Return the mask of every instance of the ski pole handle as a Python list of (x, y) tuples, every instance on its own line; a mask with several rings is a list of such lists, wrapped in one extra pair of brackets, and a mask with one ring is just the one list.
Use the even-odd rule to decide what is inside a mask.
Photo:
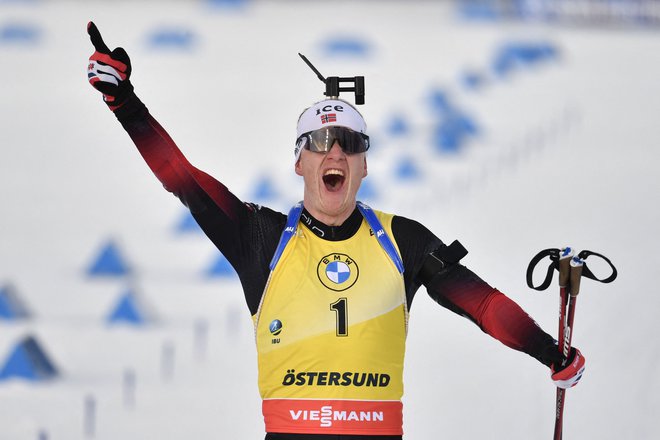
[(560, 288), (564, 288), (568, 287), (570, 281), (572, 281), (570, 275), (571, 269), (570, 262), (574, 255), (574, 250), (570, 247), (565, 247), (560, 251), (559, 256), (559, 284)]
[(570, 295), (575, 297), (579, 294), (580, 284), (581, 279), (584, 265), (584, 260), (578, 256), (574, 256), (570, 261)]

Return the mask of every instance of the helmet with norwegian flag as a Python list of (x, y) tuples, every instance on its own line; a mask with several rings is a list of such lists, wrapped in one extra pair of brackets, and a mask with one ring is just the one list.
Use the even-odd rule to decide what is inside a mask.
[[(331, 98), (317, 102), (305, 110), (298, 118), (296, 139), (305, 134), (323, 128), (334, 126), (339, 126), (348, 128), (359, 133), (366, 134), (367, 127), (363, 117), (357, 109), (350, 103), (344, 100), (335, 98)], [(296, 148), (294, 152), (296, 161), (300, 154), (300, 149)]]

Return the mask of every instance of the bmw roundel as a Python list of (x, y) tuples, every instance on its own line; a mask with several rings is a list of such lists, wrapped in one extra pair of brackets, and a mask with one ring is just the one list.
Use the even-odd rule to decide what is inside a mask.
[(322, 284), (327, 288), (334, 291), (343, 291), (353, 286), (357, 280), (359, 275), (359, 269), (357, 263), (352, 258), (345, 254), (334, 253), (324, 256), (319, 262), (317, 268), (317, 275)]
[(342, 284), (350, 278), (350, 270), (348, 266), (345, 262), (341, 261), (333, 261), (327, 265), (325, 270), (327, 276), (330, 280), (336, 284)]

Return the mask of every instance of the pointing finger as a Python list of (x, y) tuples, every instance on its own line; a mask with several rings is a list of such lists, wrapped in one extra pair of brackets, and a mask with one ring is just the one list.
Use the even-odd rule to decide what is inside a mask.
[(111, 53), (108, 47), (104, 42), (98, 29), (94, 23), (90, 21), (87, 26), (87, 31), (90, 37), (91, 42), (96, 50), (100, 53), (107, 54)]

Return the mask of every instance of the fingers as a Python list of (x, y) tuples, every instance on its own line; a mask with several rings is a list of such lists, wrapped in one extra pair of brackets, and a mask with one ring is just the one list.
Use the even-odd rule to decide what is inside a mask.
[(122, 47), (118, 47), (113, 50), (111, 54), (113, 59), (123, 62), (123, 63), (128, 64), (129, 57), (124, 48)]
[(111, 66), (107, 65), (100, 65), (97, 63), (91, 62), (88, 68), (88, 78), (90, 82), (93, 85), (99, 81), (116, 86), (118, 86), (121, 80), (125, 79), (125, 75), (119, 72)]
[(119, 81), (117, 77), (117, 72), (109, 66), (101, 65), (93, 61), (88, 65), (88, 81), (94, 88), (105, 94), (111, 95), (116, 93), (119, 85)]
[(87, 26), (87, 31), (90, 37), (91, 42), (98, 53), (109, 54), (110, 52), (108, 47), (104, 42), (98, 29), (94, 23), (90, 21)]
[(129, 67), (128, 58), (124, 61), (116, 58), (115, 53), (117, 49), (110, 54), (106, 54), (97, 52), (93, 54), (90, 58), (90, 62), (96, 62), (104, 66), (109, 66), (118, 71), (114, 73), (123, 80), (130, 74)]

